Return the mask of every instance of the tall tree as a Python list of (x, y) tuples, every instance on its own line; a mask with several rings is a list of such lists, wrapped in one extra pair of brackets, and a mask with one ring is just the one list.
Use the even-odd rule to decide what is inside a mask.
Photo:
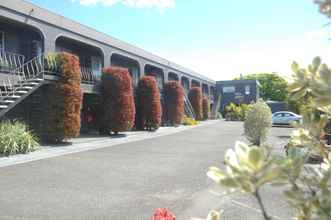
[[(243, 75), (243, 79), (250, 80), (258, 80), (261, 85), (261, 97), (265, 100), (281, 101), (285, 101), (287, 99), (288, 95), (287, 87), (288, 85), (287, 81), (276, 73), (262, 73), (258, 74), (251, 74), (244, 76)], [(240, 78), (235, 78), (238, 79)]]

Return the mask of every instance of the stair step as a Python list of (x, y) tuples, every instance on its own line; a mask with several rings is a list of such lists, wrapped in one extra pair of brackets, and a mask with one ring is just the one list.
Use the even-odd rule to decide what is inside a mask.
[(17, 89), (24, 90), (29, 90), (33, 89), (33, 87), (27, 86), (22, 86), (24, 87), (20, 87)]
[(29, 92), (25, 90), (17, 90), (16, 92), (15, 90), (15, 95), (16, 93), (19, 94), (25, 94)]
[(33, 78), (35, 79), (29, 79), (23, 81), (25, 82), (39, 82), (44, 81), (44, 79), (38, 78)]
[(26, 80), (18, 81), (18, 84), (28, 84), (33, 83), (34, 85), (41, 84), (39, 83), (45, 80), (37, 78), (35, 79), (30, 79)]
[(13, 86), (16, 87), (20, 87), (24, 86), (31, 87), (35, 87), (33, 86), (40, 84), (36, 82), (29, 82), (31, 83), (27, 82), (29, 83), (23, 83), (15, 85)]
[(0, 105), (0, 109), (5, 109), (9, 107), (6, 105)]
[(7, 96), (3, 99), (18, 99), (22, 96), (14, 95), (9, 95), (11, 96)]
[(3, 100), (1, 101), (0, 102), (1, 103), (10, 103), (8, 104), (13, 103), (16, 101), (12, 100)]
[(23, 85), (30, 86), (40, 85), (38, 84), (40, 83), (34, 82), (26, 82), (28, 83), (23, 83)]

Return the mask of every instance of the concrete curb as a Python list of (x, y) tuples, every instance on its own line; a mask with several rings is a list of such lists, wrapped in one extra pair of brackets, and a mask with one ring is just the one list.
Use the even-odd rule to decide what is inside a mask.
[(214, 124), (220, 121), (218, 120), (213, 120), (209, 121), (203, 122), (196, 126), (181, 126), (176, 128), (174, 127), (162, 127), (156, 132), (129, 132), (123, 133), (128, 136), (122, 138), (98, 137), (86, 139), (84, 142), (81, 138), (73, 139), (72, 145), (66, 146), (57, 147), (51, 146), (42, 146), (41, 150), (33, 152), (29, 154), (23, 154), (15, 155), (8, 157), (4, 157), (0, 158), (0, 168), (3, 167), (11, 166), (35, 161), (50, 158), (71, 154), (87, 151), (100, 149), (119, 145), (134, 142), (141, 141), (164, 136), (175, 134), (181, 132), (191, 129)]

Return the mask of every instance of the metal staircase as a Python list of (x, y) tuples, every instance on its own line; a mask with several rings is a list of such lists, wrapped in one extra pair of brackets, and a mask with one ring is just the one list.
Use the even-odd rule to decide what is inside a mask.
[(195, 113), (193, 108), (185, 92), (184, 96), (185, 112), (186, 115), (191, 118), (195, 119)]
[(40, 87), (44, 84), (45, 63), (46, 67), (56, 65), (55, 61), (49, 59), (43, 54), (36, 57), (25, 63), (10, 73), (0, 84), (0, 119), (9, 111)]

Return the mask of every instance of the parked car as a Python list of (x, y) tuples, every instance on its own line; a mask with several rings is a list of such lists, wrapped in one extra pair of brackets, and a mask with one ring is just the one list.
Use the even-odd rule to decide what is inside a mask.
[(272, 116), (272, 121), (273, 125), (289, 125), (294, 122), (298, 122), (302, 120), (302, 116), (299, 115), (292, 112), (286, 111), (278, 111), (280, 112), (275, 112)]

